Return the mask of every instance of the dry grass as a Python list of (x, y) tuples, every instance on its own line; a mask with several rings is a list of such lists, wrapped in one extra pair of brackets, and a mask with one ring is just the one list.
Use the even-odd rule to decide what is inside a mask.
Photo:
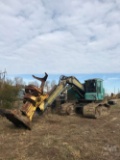
[(54, 114), (47, 114), (43, 116), (39, 117), (38, 116), (34, 117), (32, 125), (32, 130), (30, 131), (22, 129), (16, 128), (8, 121), (4, 118), (0, 118), (0, 160), (69, 160), (109, 160), (119, 160), (120, 158), (120, 104), (112, 107), (110, 115), (101, 119), (96, 120), (92, 119), (83, 118), (79, 116), (75, 115), (71, 116), (61, 116)]

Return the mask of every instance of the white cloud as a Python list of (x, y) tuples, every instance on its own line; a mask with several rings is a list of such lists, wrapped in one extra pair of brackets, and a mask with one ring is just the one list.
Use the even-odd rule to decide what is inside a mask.
[(119, 61), (120, 57), (119, 50), (120, 52), (120, 35), (119, 37), (120, 29), (120, 4), (119, 0), (105, 0), (107, 1), (99, 0), (85, 0), (51, 0), (16, 0), (0, 0), (0, 57), (1, 61), (0, 65), (0, 69), (6, 68), (7, 72), (11, 74), (14, 73), (29, 73), (27, 74), (36, 73), (44, 73), (44, 71), (51, 73), (100, 73), (104, 72), (105, 73), (120, 72), (120, 65)]

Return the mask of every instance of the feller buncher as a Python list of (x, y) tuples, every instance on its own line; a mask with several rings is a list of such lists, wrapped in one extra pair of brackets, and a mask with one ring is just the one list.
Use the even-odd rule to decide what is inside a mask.
[(57, 106), (58, 110), (58, 114), (59, 113), (63, 115), (70, 115), (76, 113), (82, 114), (84, 117), (95, 118), (100, 118), (101, 116), (109, 114), (110, 110), (110, 105), (104, 100), (105, 96), (105, 92), (103, 86), (103, 80), (99, 78), (92, 79), (86, 80), (83, 84), (76, 78), (72, 76), (68, 77), (64, 76), (61, 76), (60, 79), (59, 84), (54, 87), (50, 94), (45, 103), (45, 107), (52, 105), (55, 109)]
[(42, 112), (44, 112), (47, 107), (53, 106), (59, 108), (59, 113), (61, 114), (65, 114), (69, 115), (73, 113), (80, 112), (83, 116), (87, 117), (98, 118), (109, 113), (110, 107), (107, 103), (103, 103), (104, 98), (105, 94), (103, 86), (103, 80), (101, 79), (92, 79), (86, 80), (84, 84), (80, 83), (79, 80), (72, 76), (68, 77), (64, 76), (61, 76), (58, 85), (55, 85), (52, 90), (48, 93), (47, 94), (43, 93), (44, 85), (46, 80), (48, 76), (46, 72), (45, 75), (42, 79), (33, 75), (34, 78), (41, 81), (41, 84), (40, 89), (33, 85), (29, 85), (25, 87), (25, 93), (22, 107), (19, 109), (10, 110), (0, 109), (1, 115), (4, 116), (14, 124), (14, 125), (19, 127), (22, 126), (28, 129), (31, 129), (31, 122), (33, 118), (34, 113), (38, 110)]

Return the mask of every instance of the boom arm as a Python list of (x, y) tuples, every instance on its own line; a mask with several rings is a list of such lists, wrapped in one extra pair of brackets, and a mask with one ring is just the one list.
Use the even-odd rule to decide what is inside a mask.
[(85, 91), (84, 88), (84, 86), (74, 77), (70, 76), (72, 77), (69, 77), (63, 76), (60, 80), (59, 84), (53, 88), (49, 95), (48, 100), (47, 98), (45, 104), (44, 108), (45, 108), (53, 103), (53, 102), (66, 88), (74, 86), (78, 91), (79, 92), (80, 90), (83, 95)]

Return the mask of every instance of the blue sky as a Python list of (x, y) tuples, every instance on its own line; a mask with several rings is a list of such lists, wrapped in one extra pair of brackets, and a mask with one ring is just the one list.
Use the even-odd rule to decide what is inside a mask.
[[(72, 75), (74, 74), (79, 75), (83, 74), (96, 76), (96, 73), (104, 78), (107, 73), (109, 81), (106, 80), (106, 85), (117, 84), (117, 88), (119, 88), (120, 70), (120, 6), (120, 0), (51, 0), (0, 0), (0, 69), (2, 72), (5, 68), (7, 70), (7, 74), (16, 76), (17, 74), (24, 75), (23, 80), (27, 75), (36, 74), (44, 74), (45, 71), (50, 75), (54, 74), (59, 75), (64, 74), (68, 74)], [(87, 79), (87, 76), (84, 78)]]

